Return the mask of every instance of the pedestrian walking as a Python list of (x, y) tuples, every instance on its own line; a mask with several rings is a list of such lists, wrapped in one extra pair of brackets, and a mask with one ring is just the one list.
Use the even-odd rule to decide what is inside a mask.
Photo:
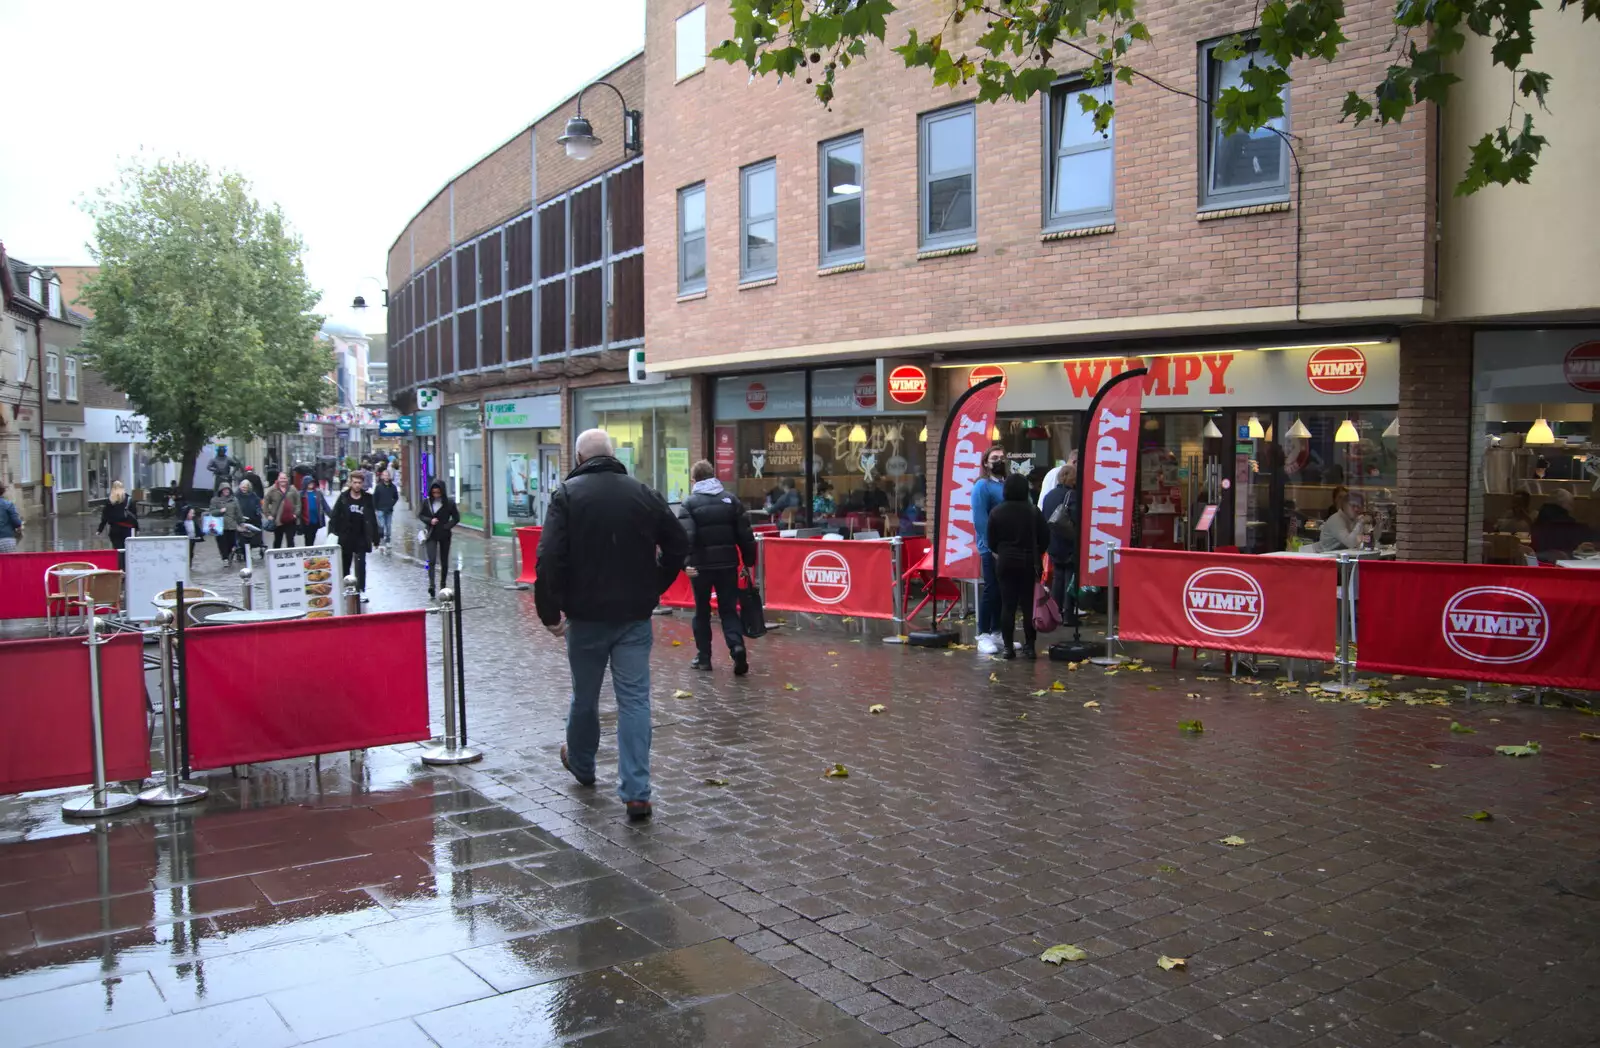
[(684, 565), (689, 545), (683, 528), (662, 497), (629, 475), (604, 429), (582, 432), (576, 443), (577, 466), (551, 496), (538, 550), (535, 592), (538, 616), (555, 637), (565, 637), (573, 689), (561, 762), (582, 786), (595, 783), (595, 760), (600, 737), (599, 695), (606, 668), (610, 667), (618, 707), (617, 730), (619, 789), (629, 820), (648, 819), (652, 814), (649, 765), (651, 740), (650, 665), (653, 610)]
[(0, 480), (0, 553), (15, 552), (23, 534), (24, 522), (15, 505), (7, 497), (8, 485)]
[(994, 559), (1001, 605), (999, 619), (1001, 657), (1009, 660), (1017, 657), (1013, 645), (1016, 615), (1020, 609), (1023, 619), (1023, 657), (1029, 659), (1036, 658), (1036, 631), (1033, 615), (1033, 597), (1041, 566), (1041, 559), (1051, 539), (1043, 514), (1033, 503), (1027, 478), (1021, 474), (1010, 474), (1004, 483), (1003, 500), (990, 514), (987, 527), (988, 541)]
[(204, 539), (203, 525), (200, 510), (196, 506), (180, 504), (177, 508), (174, 535), (189, 537), (188, 555), (189, 563), (192, 569), (195, 549)]
[(108, 502), (103, 508), (97, 534), (109, 531), (109, 540), (113, 549), (120, 551), (124, 549), (127, 538), (135, 534), (138, 528), (138, 520), (121, 481), (114, 481), (111, 486)]
[(992, 655), (999, 651), (1000, 636), (998, 630), (1000, 597), (995, 558), (988, 540), (987, 529), (991, 511), (1004, 500), (1003, 487), (1008, 469), (1004, 448), (996, 443), (985, 455), (985, 475), (974, 482), (971, 495), (972, 516), (982, 575), (977, 628), (977, 649), (981, 654)]
[(216, 535), (216, 543), (221, 560), (225, 565), (230, 561), (238, 540), (238, 529), (240, 522), (240, 513), (238, 503), (229, 484), (223, 483), (211, 501), (208, 508), (209, 515), (220, 518), (222, 522), (222, 532)]
[(381, 548), (388, 554), (392, 541), (392, 520), (394, 511), (399, 501), (399, 492), (387, 468), (379, 468), (376, 483), (372, 491), (374, 504), (378, 520)]
[(314, 475), (308, 475), (303, 482), (300, 507), (299, 525), (304, 545), (310, 546), (315, 544), (318, 533), (327, 524), (331, 511), (325, 494), (320, 488)]
[(720, 621), (736, 675), (743, 676), (748, 672), (748, 660), (738, 606), (738, 588), (741, 557), (745, 566), (755, 564), (757, 552), (748, 514), (741, 501), (716, 479), (712, 463), (702, 459), (691, 467), (692, 493), (679, 505), (677, 516), (688, 538), (687, 574), (690, 578), (696, 604), (693, 629), (697, 652), (691, 668), (707, 671), (712, 670), (711, 601), (715, 593)]
[(443, 481), (435, 480), (430, 484), (428, 496), (419, 513), (424, 540), (422, 552), (427, 561), (429, 597), (436, 597), (435, 570), (437, 566), (440, 578), (448, 581), (449, 557), (453, 531), (460, 519), (457, 504), (448, 496)]
[(348, 486), (336, 502), (330, 520), (330, 534), (337, 539), (341, 549), (341, 577), (348, 577), (354, 570), (361, 603), (366, 603), (366, 555), (376, 542), (378, 533), (373, 498), (364, 492), (361, 473), (352, 472)]
[(249, 564), (252, 548), (262, 544), (263, 508), (262, 497), (247, 473), (246, 478), (239, 481), (235, 496), (238, 508), (238, 533), (235, 548), (243, 553), (244, 560)]
[(298, 528), (301, 493), (290, 485), (289, 473), (280, 472), (263, 500), (263, 509), (266, 529), (274, 532), (273, 548), (278, 549), (286, 545), (292, 548)]

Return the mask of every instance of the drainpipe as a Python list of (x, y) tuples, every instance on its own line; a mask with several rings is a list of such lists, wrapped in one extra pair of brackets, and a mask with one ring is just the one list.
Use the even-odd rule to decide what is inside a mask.
[[(37, 382), (39, 409), (39, 433), (41, 457), (41, 482), (49, 475), (50, 462), (47, 450), (48, 444), (45, 415), (46, 393), (45, 387), (43, 337), (43, 317), (39, 316), (35, 322), (36, 350), (35, 357), (38, 369)], [(52, 518), (56, 517), (55, 478), (51, 476), (52, 483), (45, 488), (45, 492), (48, 497), (48, 505), (44, 505), (45, 499), (41, 497), (41, 506), (46, 516)]]

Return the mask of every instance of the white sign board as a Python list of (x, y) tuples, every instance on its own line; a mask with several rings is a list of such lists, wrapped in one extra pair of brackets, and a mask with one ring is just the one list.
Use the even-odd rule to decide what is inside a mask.
[(189, 564), (190, 540), (187, 535), (172, 536), (131, 536), (125, 543), (125, 603), (128, 618), (133, 621), (151, 621), (159, 610), (152, 602), (157, 595), (174, 587), (180, 579), (185, 587), (192, 585)]
[(560, 428), (561, 399), (558, 393), (510, 400), (493, 400), (485, 402), (484, 409), (486, 427), (492, 429)]
[(269, 607), (275, 610), (305, 610), (307, 618), (331, 617), (339, 613), (341, 589), (339, 578), (339, 546), (333, 544), (300, 548), (288, 547), (263, 551)]

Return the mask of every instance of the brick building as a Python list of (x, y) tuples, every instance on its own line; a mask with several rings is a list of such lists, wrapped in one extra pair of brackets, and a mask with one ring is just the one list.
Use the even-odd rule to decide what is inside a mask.
[[(603, 86), (583, 96), (583, 112), (603, 142), (589, 160), (573, 160), (558, 140), (579, 106), (577, 93), (451, 181), (419, 211), (395, 241), (389, 253), (388, 381), (394, 404), (414, 417), (405, 470), (411, 490), (422, 492), (433, 478), (443, 479), (460, 503), (464, 525), (505, 536), (512, 527), (539, 521), (549, 487), (570, 468), (573, 437), (586, 426), (605, 425), (636, 475), (671, 496), (688, 487), (691, 387), (684, 379), (630, 386), (626, 360), (644, 341), (644, 157), (624, 150), (623, 105)], [(615, 86), (631, 110), (645, 110), (644, 58), (637, 55), (597, 78)], [(417, 399), (417, 389), (439, 390), (442, 401), (431, 408)]]
[[(758, 78), (701, 56), (733, 30), (726, 3), (662, 0), (648, 5), (644, 85), (650, 101), (644, 264), (651, 372), (692, 377), (697, 407), (691, 449), (711, 448), (723, 478), (756, 502), (782, 477), (793, 478), (829, 520), (885, 526), (924, 496), (948, 402), (974, 378), (999, 370), (1008, 378), (998, 439), (1036, 481), (1080, 440), (1083, 410), (1102, 381), (1137, 358), (1150, 367), (1140, 462), (1141, 542), (1152, 546), (1232, 545), (1260, 553), (1314, 538), (1336, 487), (1348, 486), (1403, 555), (1452, 559), (1480, 556), (1484, 492), (1537, 460), (1483, 464), (1474, 453), (1533, 425), (1537, 411), (1472, 397), (1476, 355), (1538, 343), (1557, 355), (1592, 339), (1573, 324), (1595, 317), (1593, 247), (1600, 234), (1579, 173), (1594, 168), (1595, 134), (1576, 111), (1596, 78), (1554, 30), (1540, 36), (1540, 64), (1570, 78), (1547, 121), (1567, 132), (1540, 169), (1533, 192), (1493, 190), (1464, 202), (1449, 199), (1470, 142), (1496, 119), (1484, 115), (1504, 77), (1472, 76), (1447, 114), (1422, 106), (1399, 125), (1353, 127), (1338, 118), (1343, 94), (1381, 81), (1392, 31), (1392, 6), (1368, 0), (1350, 4), (1341, 59), (1296, 67), (1281, 131), (1221, 137), (1205, 104), (1142, 80), (1116, 86), (1117, 122), (1105, 138), (1084, 125), (1075, 93), (1090, 89), (1067, 68), (1055, 89), (1031, 103), (972, 104), (976, 88), (942, 89), (883, 50), (841, 72), (837, 101), (824, 110), (805, 85)], [(1241, 69), (1212, 55), (1212, 44), (1251, 25), (1251, 6), (1164, 4), (1142, 10), (1156, 43), (1139, 53), (1139, 69), (1184, 92), (1210, 98)], [(1539, 278), (1544, 261), (1518, 252), (1517, 206), (1549, 213), (1551, 280)], [(889, 38), (944, 21), (939, 3), (916, 0), (891, 21)], [(1590, 395), (1571, 381), (1570, 435), (1588, 444)], [(1219, 506), (1209, 539), (1193, 535), (1198, 507)]]

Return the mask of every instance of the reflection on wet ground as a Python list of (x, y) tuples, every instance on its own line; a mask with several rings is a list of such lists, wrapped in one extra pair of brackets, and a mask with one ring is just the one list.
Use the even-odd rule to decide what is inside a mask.
[(408, 748), (379, 749), (352, 763), (342, 756), (258, 766), (252, 779), (210, 778), (214, 793), (195, 809), (143, 810), (99, 826), (66, 825), (58, 817), (60, 794), (0, 800), (0, 958), (0, 1041), (10, 1048), (197, 1044), (251, 1048), (309, 1043), (455, 1046), (588, 1044), (671, 1045), (868, 1045), (887, 1041), (640, 884), (585, 855), (515, 811), (452, 777), (422, 768)]

